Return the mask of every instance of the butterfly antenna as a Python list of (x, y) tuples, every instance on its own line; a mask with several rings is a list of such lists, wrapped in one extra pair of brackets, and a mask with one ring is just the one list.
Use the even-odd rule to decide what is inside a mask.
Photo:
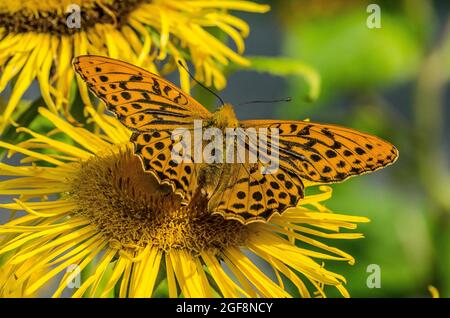
[(241, 105), (253, 104), (268, 103), (284, 102), (288, 102), (292, 101), (292, 99), (291, 97), (288, 97), (283, 99), (269, 100), (258, 100), (250, 101), (238, 104)]
[(193, 75), (181, 61), (182, 60), (178, 60), (178, 64), (187, 72), (192, 80), (193, 80), (202, 87), (218, 98), (222, 105), (222, 107), (225, 103), (221, 97), (219, 95), (196, 79)]

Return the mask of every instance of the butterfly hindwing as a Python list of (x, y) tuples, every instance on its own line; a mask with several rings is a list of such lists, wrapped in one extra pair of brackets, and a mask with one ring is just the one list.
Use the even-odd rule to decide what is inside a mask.
[(177, 161), (172, 158), (172, 150), (175, 142), (172, 138), (173, 132), (168, 130), (156, 130), (152, 132), (138, 133), (133, 134), (132, 138), (135, 148), (135, 154), (139, 156), (142, 162), (144, 170), (150, 172), (157, 178), (160, 183), (171, 185), (175, 193), (181, 194), (183, 204), (188, 204), (197, 188), (198, 166), (190, 160)]
[[(216, 194), (212, 196), (209, 205), (210, 209), (216, 213), (220, 214), (227, 218), (237, 219), (243, 223), (249, 223), (257, 221), (267, 221), (275, 214), (282, 214), (286, 209), (297, 205), (300, 199), (304, 197), (304, 186), (301, 180), (292, 170), (282, 167), (277, 168), (272, 166), (273, 161), (267, 160), (259, 160), (253, 164), (242, 159), (237, 151), (236, 156), (240, 163), (232, 164), (230, 173), (225, 173), (226, 177), (222, 180), (222, 185), (218, 189)], [(267, 149), (259, 149), (257, 141), (251, 137), (247, 139), (241, 136), (238, 142), (246, 145), (247, 153), (259, 154), (260, 158), (269, 159), (267, 155)]]
[(73, 63), (76, 71), (83, 79), (94, 94), (104, 101), (108, 109), (113, 112), (124, 125), (134, 131), (147, 131), (157, 129), (167, 129), (187, 126), (191, 125), (194, 119), (209, 119), (212, 114), (198, 102), (171, 83), (157, 75), (135, 66), (122, 61), (100, 56), (87, 55), (75, 58)]
[(233, 166), (233, 170), (228, 179), (222, 180), (225, 186), (213, 196), (210, 201), (209, 208), (216, 213), (220, 214), (227, 218), (236, 219), (244, 223), (249, 223), (257, 221), (267, 221), (272, 215), (283, 212), (288, 208), (296, 205), (303, 196), (303, 191), (304, 187), (300, 178), (287, 171), (280, 169), (275, 174), (262, 174), (264, 166), (261, 162), (254, 164), (237, 164)]

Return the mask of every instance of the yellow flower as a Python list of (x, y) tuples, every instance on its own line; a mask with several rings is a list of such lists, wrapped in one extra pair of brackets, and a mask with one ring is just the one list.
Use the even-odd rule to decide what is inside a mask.
[[(58, 298), (74, 279), (73, 272), (66, 270), (74, 265), (84, 273), (81, 285), (72, 290), (74, 297), (88, 296), (151, 297), (158, 285), (167, 286), (169, 297), (255, 297), (326, 296), (327, 288), (334, 287), (344, 296), (348, 296), (344, 277), (325, 268), (325, 261), (343, 261), (354, 264), (353, 257), (337, 248), (323, 243), (320, 239), (361, 239), (361, 234), (341, 230), (355, 229), (358, 222), (367, 222), (367, 218), (332, 213), (322, 203), (331, 197), (331, 188), (326, 186), (316, 187), (309, 185), (307, 190), (315, 192), (306, 196), (299, 205), (265, 223), (244, 224), (206, 213), (206, 202), (196, 199), (188, 206), (181, 206), (179, 197), (158, 184), (152, 176), (143, 172), (139, 159), (132, 153), (128, 130), (116, 119), (99, 113), (90, 107), (86, 109), (104, 133), (96, 134), (68, 123), (42, 107), (39, 112), (57, 128), (45, 136), (25, 128), (18, 129), (31, 138), (16, 145), (0, 142), (0, 146), (9, 150), (9, 154), (20, 153), (22, 157), (19, 167), (0, 162), (0, 175), (9, 177), (0, 183), (0, 195), (15, 196), (14, 201), (0, 204), (0, 208), (12, 211), (13, 215), (8, 222), (0, 226), (0, 260), (3, 264), (0, 276), (0, 296), (21, 296), (40, 295), (59, 273), (64, 273), (52, 295)], [(292, 282), (293, 290), (286, 289), (287, 280)]]
[(428, 288), (429, 293), (431, 294), (432, 298), (440, 298), (440, 294), (438, 289), (435, 287), (431, 285), (429, 285)]
[[(215, 1), (181, 0), (30, 0), (17, 1), (0, 0), (0, 94), (16, 77), (7, 105), (0, 113), (0, 134), (11, 121), (11, 117), (22, 96), (36, 78), (39, 83), (42, 97), (50, 110), (56, 113), (62, 109), (68, 119), (71, 101), (75, 96), (73, 88), (75, 79), (71, 61), (74, 56), (86, 54), (104, 55), (125, 60), (155, 72), (169, 73), (179, 67), (175, 60), (190, 60), (195, 68), (196, 77), (207, 85), (215, 85), (219, 90), (225, 86), (226, 80), (220, 69), (230, 61), (244, 65), (250, 63), (240, 55), (244, 52), (243, 38), (249, 34), (249, 27), (244, 21), (230, 14), (226, 10), (237, 10), (262, 13), (269, 10), (268, 6), (237, 0)], [(219, 29), (236, 43), (237, 53), (231, 49), (208, 30)], [(90, 105), (86, 84), (79, 81), (80, 93), (84, 103)], [(182, 89), (189, 90), (189, 79), (184, 72), (180, 72)]]

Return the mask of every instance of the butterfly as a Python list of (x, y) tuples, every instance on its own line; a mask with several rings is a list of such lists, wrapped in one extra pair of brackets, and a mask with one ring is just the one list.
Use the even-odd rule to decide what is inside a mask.
[[(250, 120), (238, 121), (231, 105), (225, 104), (212, 113), (193, 98), (171, 83), (157, 75), (123, 61), (100, 56), (87, 55), (76, 57), (73, 62), (75, 70), (87, 84), (90, 90), (106, 104), (108, 110), (114, 113), (123, 125), (132, 131), (131, 141), (134, 145), (135, 153), (141, 160), (144, 170), (154, 175), (160, 183), (171, 185), (174, 192), (181, 196), (183, 204), (188, 204), (199, 190), (208, 198), (208, 210), (214, 214), (219, 214), (228, 219), (235, 219), (245, 224), (257, 221), (267, 221), (274, 215), (282, 213), (290, 207), (296, 206), (304, 196), (304, 180), (320, 183), (331, 183), (343, 181), (350, 177), (377, 170), (395, 162), (399, 153), (393, 145), (377, 137), (348, 128), (333, 125), (294, 120)], [(175, 129), (181, 128), (194, 133), (196, 120), (201, 120), (204, 128), (216, 127), (222, 130), (231, 127), (277, 130), (278, 134), (276, 151), (279, 161), (279, 167), (275, 173), (262, 173), (267, 164), (261, 161), (254, 163), (196, 163), (192, 160), (176, 161), (171, 156), (175, 141), (172, 135)], [(253, 140), (240, 140), (249, 152), (258, 152), (257, 146)], [(275, 140), (268, 136), (267, 146)]]

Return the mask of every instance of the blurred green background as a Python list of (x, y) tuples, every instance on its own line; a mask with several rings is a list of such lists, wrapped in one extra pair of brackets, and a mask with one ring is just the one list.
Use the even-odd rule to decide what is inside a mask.
[[(251, 56), (268, 56), (272, 58), (256, 58), (256, 68), (266, 73), (256, 75), (251, 71), (240, 70), (231, 72), (227, 89), (222, 94), (226, 100), (235, 104), (252, 99), (271, 99), (292, 96), (292, 103), (265, 104), (237, 106), (238, 118), (252, 118), (309, 119), (352, 127), (380, 136), (396, 145), (400, 152), (400, 158), (395, 165), (376, 173), (354, 178), (341, 184), (334, 185), (334, 197), (326, 203), (333, 211), (370, 217), (371, 222), (358, 227), (367, 238), (356, 241), (329, 242), (356, 256), (356, 263), (353, 267), (342, 263), (326, 263), (329, 268), (347, 277), (350, 294), (355, 297), (430, 297), (427, 287), (431, 284), (437, 287), (443, 297), (450, 297), (450, 162), (449, 158), (450, 112), (450, 1), (405, 0), (401, 1), (325, 0), (319, 1), (284, 0), (280, 1), (261, 1), (272, 5), (272, 11), (265, 15), (240, 15), (250, 23), (252, 32), (247, 42), (247, 54)], [(379, 264), (381, 272), (381, 288), (368, 288), (366, 282), (369, 275), (366, 268), (371, 264)], [(373, 12), (366, 12), (369, 3), (378, 3), (380, 10), (381, 28), (368, 28), (366, 21)]]

